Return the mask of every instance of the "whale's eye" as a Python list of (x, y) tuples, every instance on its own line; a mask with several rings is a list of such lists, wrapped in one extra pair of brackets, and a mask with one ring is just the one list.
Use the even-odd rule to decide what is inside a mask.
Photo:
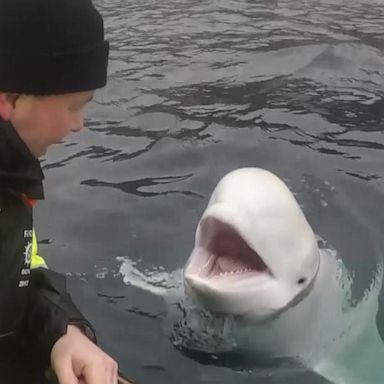
[(300, 284), (304, 284), (306, 282), (306, 278), (302, 277), (304, 278), (300, 278), (297, 283)]

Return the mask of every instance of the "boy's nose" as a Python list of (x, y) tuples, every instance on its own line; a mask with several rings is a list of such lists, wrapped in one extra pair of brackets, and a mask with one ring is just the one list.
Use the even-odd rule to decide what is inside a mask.
[(71, 132), (72, 132), (76, 133), (81, 131), (82, 130), (84, 126), (84, 122), (82, 118), (81, 120), (77, 122), (71, 130)]

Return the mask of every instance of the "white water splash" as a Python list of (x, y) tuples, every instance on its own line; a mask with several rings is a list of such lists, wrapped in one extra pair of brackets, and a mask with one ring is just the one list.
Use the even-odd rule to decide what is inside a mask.
[(121, 264), (119, 272), (123, 277), (124, 284), (133, 286), (160, 296), (164, 296), (171, 291), (180, 289), (183, 285), (182, 280), (182, 271), (178, 270), (171, 272), (166, 272), (163, 267), (146, 266), (144, 269), (139, 268), (140, 266), (138, 262), (132, 260), (128, 257), (117, 257), (117, 259)]

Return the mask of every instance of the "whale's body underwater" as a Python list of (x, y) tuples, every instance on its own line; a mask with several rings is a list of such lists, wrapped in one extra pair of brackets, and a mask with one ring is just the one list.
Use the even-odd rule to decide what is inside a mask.
[[(132, 265), (123, 265), (121, 271), (130, 283), (145, 289), (168, 296), (168, 303), (183, 302), (186, 307), (185, 324), (190, 328), (187, 333), (196, 339), (187, 343), (190, 347), (212, 353), (230, 352), (236, 350), (270, 359), (294, 359), (336, 384), (375, 384), (384, 381), (384, 371), (381, 367), (384, 360), (384, 348), (375, 323), (382, 278), (382, 268), (378, 266), (377, 273), (359, 303), (351, 303), (351, 292), (352, 278), (335, 252), (325, 248), (319, 249), (316, 237), (291, 192), (281, 180), (270, 172), (256, 168), (243, 168), (231, 172), (221, 180), (214, 191), (197, 227), (194, 249), (182, 273), (173, 273), (173, 284), (180, 289), (160, 290), (150, 282), (157, 279), (152, 275), (150, 279), (136, 270), (132, 273)], [(170, 278), (163, 274), (158, 280)], [(183, 286), (187, 297), (185, 300)]]

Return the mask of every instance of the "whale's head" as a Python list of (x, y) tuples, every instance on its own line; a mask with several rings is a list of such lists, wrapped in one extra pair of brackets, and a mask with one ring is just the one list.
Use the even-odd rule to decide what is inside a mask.
[(243, 315), (256, 320), (264, 319), (277, 314), (300, 300), (310, 289), (318, 271), (320, 258), (316, 240), (312, 230), (293, 195), (285, 184), (276, 176), (268, 171), (256, 168), (242, 168), (229, 173), (219, 182), (197, 227), (194, 248), (184, 270), (184, 281), (187, 294), (197, 300), (203, 307), (212, 312), (228, 315)]

